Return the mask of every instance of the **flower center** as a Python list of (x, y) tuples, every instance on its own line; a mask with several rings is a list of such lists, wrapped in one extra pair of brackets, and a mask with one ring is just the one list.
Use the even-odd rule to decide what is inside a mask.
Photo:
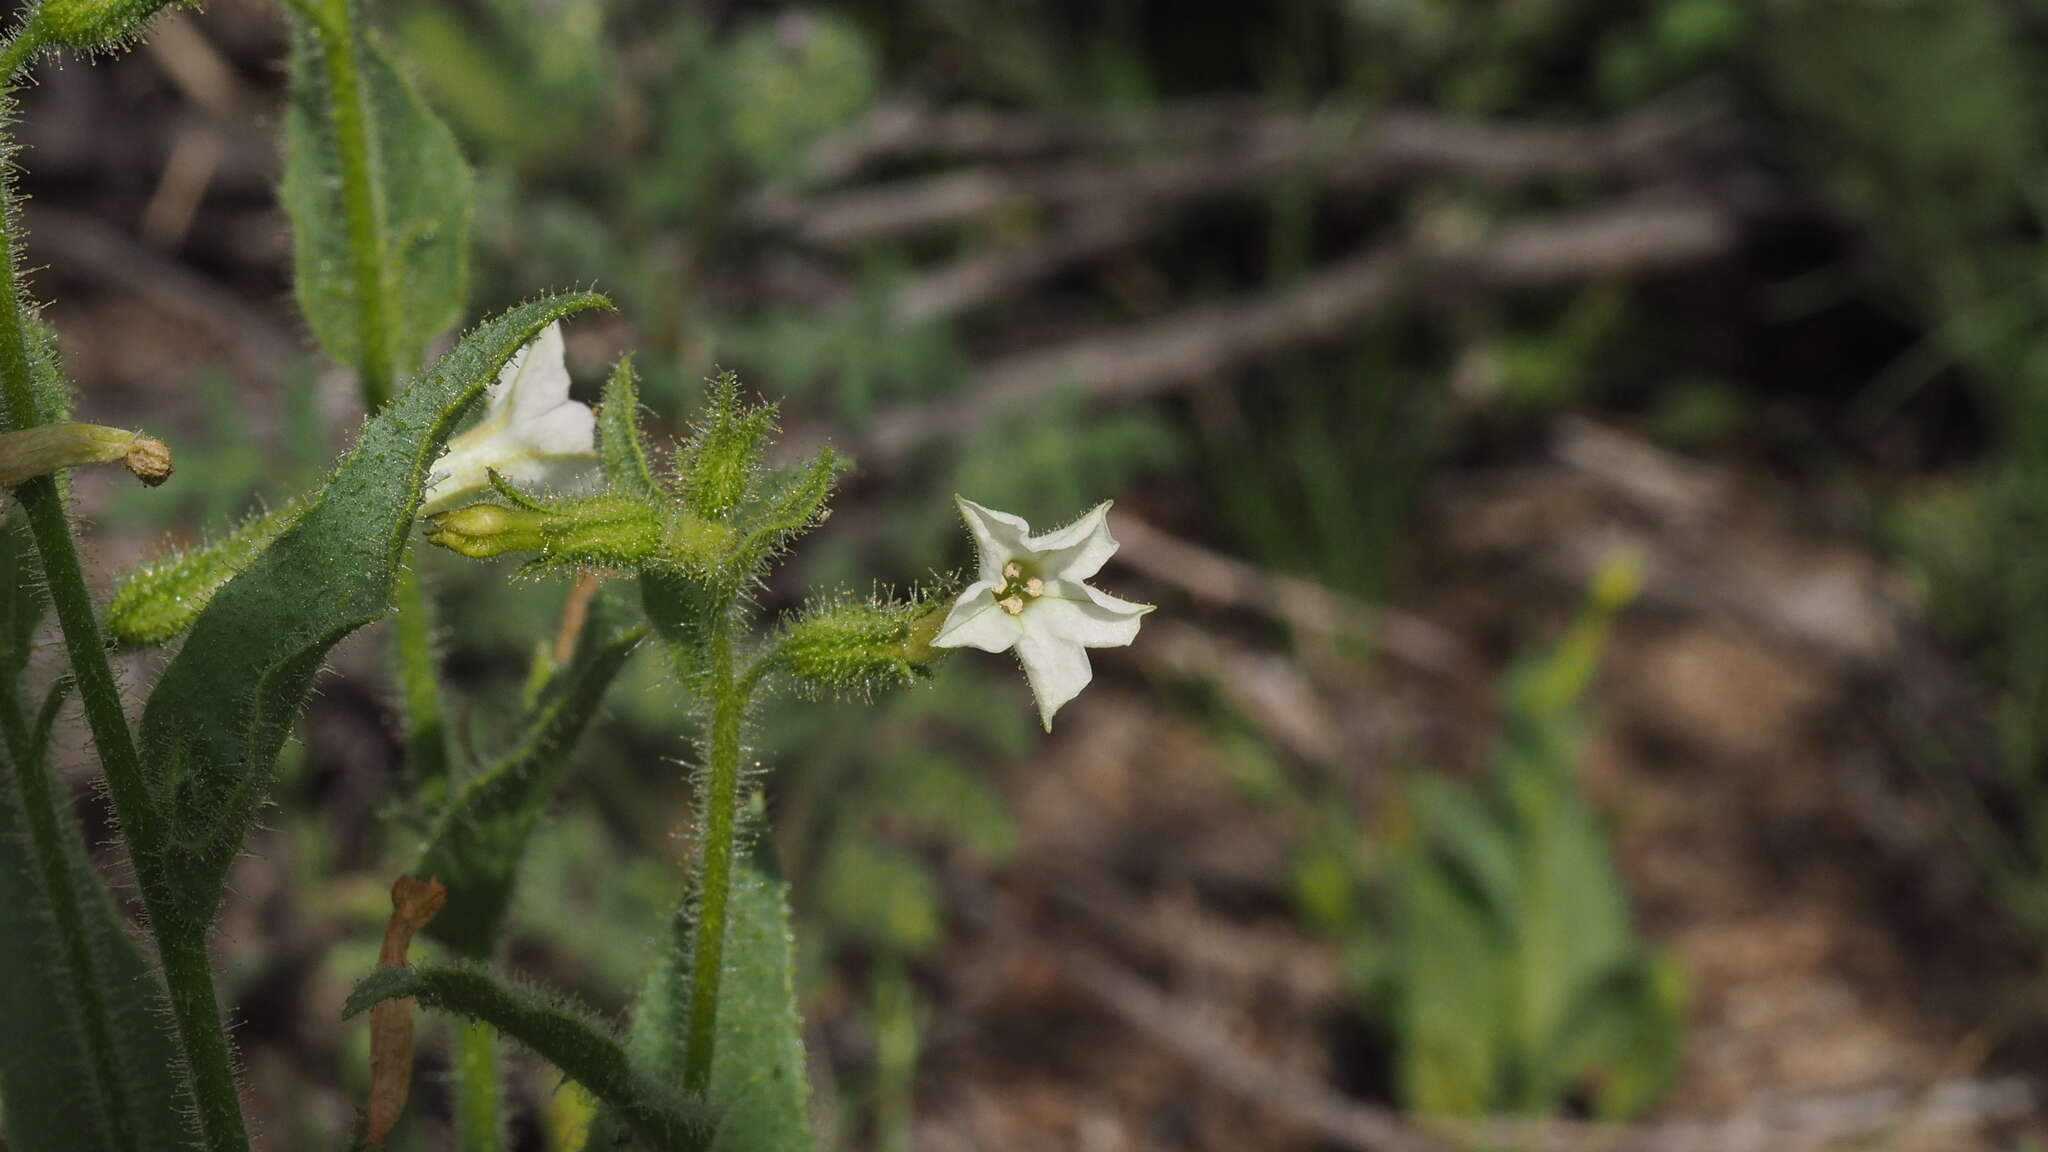
[(1043, 581), (1040, 577), (1030, 574), (1022, 563), (1013, 559), (1005, 564), (1001, 572), (1004, 582), (993, 594), (999, 606), (1013, 616), (1020, 615), (1028, 603), (1041, 597), (1045, 590)]

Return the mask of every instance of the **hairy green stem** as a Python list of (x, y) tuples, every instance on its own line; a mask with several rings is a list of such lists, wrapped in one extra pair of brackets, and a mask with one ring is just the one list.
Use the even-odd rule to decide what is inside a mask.
[(457, 1113), (462, 1152), (503, 1152), (503, 1139), (499, 1085), (499, 1067), (495, 1032), (492, 1026), (480, 1020), (460, 1020), (455, 1025), (457, 1032)]
[(42, 46), (33, 22), (12, 37), (0, 49), (0, 84), (11, 85), (16, 75)]
[(435, 666), (433, 619), (414, 555), (402, 568), (395, 590), (396, 608), (393, 624), (397, 668), (415, 788), (438, 799), (450, 785), (448, 757), (439, 680)]
[[(51, 916), (60, 940), (66, 972), (91, 1062), (91, 1098), (100, 1103), (109, 1135), (120, 1150), (136, 1148), (132, 1106), (120, 1068), (114, 1024), (100, 985), (105, 970), (86, 925), (79, 890), (73, 881), (79, 849), (75, 824), (67, 828), (44, 750), (22, 725), (14, 685), (5, 685), (7, 698), (0, 701), (0, 720), (4, 720), (15, 790), (28, 826), (30, 848), (42, 877)], [(53, 693), (35, 729), (45, 733), (62, 696)]]
[(196, 1120), (203, 1146), (213, 1152), (243, 1152), (249, 1147), (233, 1070), (233, 1057), (219, 1013), (206, 944), (207, 925), (182, 921), (172, 922), (153, 918), (169, 998), (184, 1056), (192, 1070)]
[[(180, 1045), (194, 1092), (201, 1143), (212, 1152), (241, 1152), (248, 1146), (231, 1061), (204, 952), (204, 925), (197, 926), (197, 964), (173, 964), (173, 933), (164, 888), (153, 874), (164, 833), (112, 671), (66, 515), (63, 492), (54, 476), (44, 476), (23, 483), (14, 491), (27, 516), (45, 576), (48, 594), (61, 628), (71, 668), (131, 859), (135, 865), (164, 968)], [(44, 423), (55, 414), (41, 412), (36, 393), (28, 323), (14, 263), (16, 221), (11, 180), (0, 179), (0, 380), (10, 425), (21, 429)], [(19, 65), (17, 40), (0, 53), (0, 70)]]
[(373, 179), (372, 141), (360, 66), (361, 38), (351, 0), (327, 0), (324, 19), (316, 23), (331, 94), (336, 147), (341, 169), (342, 194), (355, 290), (358, 338), (358, 372), (367, 408), (373, 413), (389, 399), (393, 388), (395, 359), (390, 339), (388, 273), (385, 264), (383, 207)]
[(698, 907), (691, 976), (692, 983), (684, 1081), (685, 1089), (701, 1095), (710, 1087), (736, 837), (739, 767), (739, 734), (747, 698), (732, 674), (730, 623), (721, 615), (711, 637), (713, 709), (709, 747), (709, 776), (702, 804), (703, 818), (697, 888)]

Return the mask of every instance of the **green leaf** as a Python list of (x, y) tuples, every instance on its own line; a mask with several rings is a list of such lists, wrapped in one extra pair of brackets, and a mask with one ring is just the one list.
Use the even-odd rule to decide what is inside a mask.
[(1425, 857), (1403, 872), (1400, 894), (1404, 932), (1401, 938), (1398, 1075), (1403, 1103), (1416, 1111), (1437, 1115), (1479, 1116), (1493, 1109), (1505, 1058), (1503, 1018), (1508, 1007), (1504, 945), (1472, 892)]
[(654, 477), (639, 430), (637, 376), (631, 356), (620, 358), (607, 382), (598, 412), (598, 439), (603, 473), (608, 483), (616, 490), (651, 503), (667, 503), (668, 497)]
[(7, 1145), (19, 1152), (172, 1152), (185, 1147), (187, 1102), (180, 1086), (176, 1051), (167, 1031), (162, 989), (129, 935), (104, 883), (89, 862), (80, 832), (64, 806), (44, 754), (59, 695), (53, 692), (34, 729), (15, 746), (0, 750), (0, 1020), (5, 1020), (6, 1041), (0, 1044), (0, 1094)]
[(492, 953), (529, 836), (568, 766), (570, 752), (602, 701), (603, 695), (647, 631), (631, 619), (627, 607), (609, 587), (596, 597), (573, 660), (552, 678), (524, 720), (519, 744), (481, 773), (467, 782), (442, 814), (412, 874), (439, 878), (448, 888), (448, 903), (426, 928), (427, 933), (460, 954), (481, 960)]
[(160, 859), (137, 858), (143, 882), (161, 884), (166, 905), (199, 924), (210, 920), (229, 864), (261, 803), (292, 721), (327, 651), (345, 635), (385, 614), (429, 468), (455, 424), (513, 354), (550, 322), (608, 302), (592, 293), (547, 297), (512, 309), (473, 332), (367, 424), (361, 440), (315, 498), (303, 517), (216, 594), (147, 701), (141, 724), (142, 753), (165, 832)]
[(1578, 999), (1555, 1039), (1556, 1048), (1547, 1059), (1576, 1087), (1587, 1088), (1596, 1114), (1603, 1119), (1624, 1120), (1643, 1113), (1675, 1076), (1682, 1051), (1686, 996), (1682, 970), (1668, 954), (1642, 952), (1615, 966), (1600, 979), (1580, 989)]
[(666, 1089), (637, 1070), (612, 1032), (583, 1009), (563, 999), (502, 983), (478, 965), (408, 966), (382, 969), (358, 983), (345, 1004), (344, 1017), (353, 1017), (385, 1001), (410, 997), (427, 1006), (485, 1023), (537, 1053), (608, 1105), (621, 1122), (653, 1152), (705, 1148), (710, 1125), (701, 1108), (680, 1094)]
[[(785, 886), (766, 861), (767, 844), (758, 841), (753, 857), (740, 861), (734, 870), (725, 953), (727, 972), (720, 984), (716, 1047), (709, 1102), (719, 1124), (711, 1147), (719, 1152), (810, 1152), (814, 1147), (808, 1123), (808, 1093), (800, 1016), (794, 989), (794, 965)], [(629, 1043), (637, 1065), (664, 1083), (682, 1083), (690, 995), (693, 926), (688, 903), (674, 916), (668, 941), (635, 1006)], [(594, 1148), (608, 1118), (602, 1117), (592, 1136)]]
[[(449, 129), (425, 104), (379, 40), (369, 35), (356, 49), (370, 151), (371, 179), (384, 245), (381, 266), (387, 273), (385, 314), (397, 329), (390, 338), (399, 372), (410, 371), (429, 339), (453, 326), (461, 318), (465, 294), (468, 231), (474, 195), (472, 176)], [(286, 109), (284, 174), (280, 197), (292, 222), (296, 293), (300, 308), (322, 349), (340, 364), (357, 365), (361, 359), (360, 324), (329, 75), (317, 32), (296, 15), (292, 20), (289, 102)]]
[(221, 587), (302, 517), (309, 503), (302, 496), (272, 512), (252, 516), (217, 541), (155, 558), (120, 580), (106, 611), (108, 632), (120, 643), (135, 645), (165, 644), (187, 630)]

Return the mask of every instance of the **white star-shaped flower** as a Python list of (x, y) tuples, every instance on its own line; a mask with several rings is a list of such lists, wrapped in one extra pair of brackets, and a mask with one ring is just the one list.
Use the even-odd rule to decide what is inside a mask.
[(489, 486), (488, 473), (494, 470), (513, 484), (531, 485), (555, 479), (564, 464), (595, 459), (595, 417), (588, 405), (569, 399), (570, 386), (560, 325), (551, 324), (509, 360), (489, 389), (486, 411), (479, 423), (452, 438), (432, 468), (420, 515), (434, 514)]
[(1138, 633), (1140, 620), (1153, 607), (1122, 600), (1086, 584), (1119, 548), (1106, 526), (1110, 502), (1099, 504), (1070, 526), (1033, 536), (1027, 521), (956, 496), (956, 502), (978, 549), (978, 579), (961, 593), (932, 643), (939, 648), (970, 647), (996, 653), (1016, 649), (1048, 732), (1055, 712), (1088, 685), (1093, 675), (1085, 649), (1129, 645)]

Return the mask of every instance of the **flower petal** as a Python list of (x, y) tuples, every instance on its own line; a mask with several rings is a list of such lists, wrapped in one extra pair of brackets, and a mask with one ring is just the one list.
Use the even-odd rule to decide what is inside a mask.
[(516, 423), (509, 431), (520, 447), (536, 456), (595, 456), (595, 415), (587, 405), (574, 401), (568, 401)]
[(1078, 645), (1095, 648), (1125, 646), (1135, 639), (1143, 616), (1151, 611), (1153, 607), (1123, 600), (1078, 582), (1060, 581), (1048, 586), (1044, 596), (1027, 607), (1028, 629), (1043, 628), (1053, 635)]
[(993, 596), (997, 584), (985, 581), (969, 586), (955, 603), (932, 642), (933, 646), (943, 648), (970, 647), (994, 653), (1007, 651), (1018, 642), (1023, 633), (1020, 618), (1002, 609)]
[(990, 509), (956, 495), (956, 504), (977, 546), (980, 580), (1000, 582), (1002, 569), (1010, 560), (1031, 555), (1028, 523), (1019, 517)]
[(1028, 543), (1032, 550), (1042, 554), (1040, 562), (1042, 575), (1049, 580), (1083, 581), (1096, 574), (1119, 548), (1118, 542), (1109, 534), (1107, 515), (1112, 502), (1106, 501), (1091, 509), (1072, 524), (1031, 538)]
[(1050, 732), (1052, 718), (1059, 708), (1079, 694), (1092, 679), (1092, 671), (1084, 648), (1028, 626), (1015, 648), (1037, 702), (1043, 727)]
[(566, 367), (564, 342), (558, 322), (551, 324), (508, 362), (502, 371), (493, 394), (493, 408), (507, 404), (513, 424), (519, 424), (547, 412), (568, 400), (571, 383)]

